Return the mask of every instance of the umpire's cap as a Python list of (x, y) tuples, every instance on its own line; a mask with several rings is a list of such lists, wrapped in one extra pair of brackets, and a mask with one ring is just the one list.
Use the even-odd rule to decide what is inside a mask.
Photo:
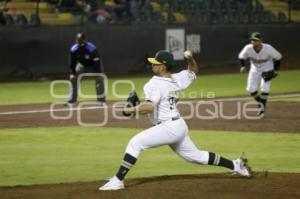
[(85, 42), (86, 41), (86, 37), (84, 33), (80, 32), (76, 34), (76, 41), (80, 43)]
[(250, 40), (262, 40), (262, 36), (261, 33), (257, 32), (253, 32), (250, 37)]
[(174, 63), (174, 59), (172, 54), (167, 51), (163, 50), (157, 52), (154, 58), (147, 58), (148, 62), (152, 64), (158, 65), (159, 64), (164, 64), (168, 66), (172, 66)]

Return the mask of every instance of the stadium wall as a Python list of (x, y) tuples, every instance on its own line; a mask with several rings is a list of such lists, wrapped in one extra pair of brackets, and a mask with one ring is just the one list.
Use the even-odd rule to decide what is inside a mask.
[[(12, 76), (19, 76), (31, 74), (36, 77), (45, 75), (62, 74), (69, 73), (68, 63), (69, 49), (74, 42), (74, 37), (77, 32), (85, 32), (89, 40), (96, 44), (103, 59), (104, 69), (107, 74), (125, 74), (146, 71), (146, 56), (153, 56), (156, 51), (160, 49), (166, 49), (166, 29), (179, 29), (184, 30), (185, 35), (196, 35), (200, 36), (199, 46), (200, 53), (196, 53), (196, 58), (199, 62), (201, 67), (215, 67), (222, 64), (233, 64), (237, 63), (237, 54), (248, 41), (249, 33), (254, 31), (258, 31), (262, 33), (266, 42), (271, 44), (283, 53), (296, 53), (300, 52), (299, 38), (300, 32), (300, 26), (292, 24), (270, 24), (266, 25), (178, 25), (174, 26), (158, 25), (142, 25), (130, 26), (120, 25), (98, 26), (54, 27), (0, 27), (0, 79), (8, 79)], [(180, 48), (186, 48), (185, 44)], [(182, 61), (178, 61), (179, 66)]]

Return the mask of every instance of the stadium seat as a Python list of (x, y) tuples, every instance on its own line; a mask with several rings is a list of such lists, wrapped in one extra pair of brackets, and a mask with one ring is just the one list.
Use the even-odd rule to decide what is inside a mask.
[(278, 13), (278, 21), (281, 22), (287, 22), (288, 20), (288, 19), (285, 13), (281, 11), (281, 12)]
[(30, 25), (37, 26), (35, 25), (40, 25), (41, 23), (40, 17), (38, 15), (34, 14), (33, 13), (30, 17)]
[(26, 17), (22, 14), (19, 14), (15, 16), (14, 19), (15, 23), (13, 24), (20, 25), (27, 25), (28, 23), (28, 21)]
[(6, 25), (14, 25), (15, 23), (13, 17), (9, 14), (7, 14), (5, 15)]
[(187, 17), (184, 15), (178, 12), (174, 12), (173, 17), (174, 15), (175, 21), (175, 22), (179, 23), (183, 23), (187, 22)]

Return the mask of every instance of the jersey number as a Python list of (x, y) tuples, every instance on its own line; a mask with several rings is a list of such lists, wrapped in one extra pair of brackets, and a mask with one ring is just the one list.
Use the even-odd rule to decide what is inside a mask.
[(170, 109), (171, 110), (175, 109), (176, 104), (178, 101), (178, 99), (174, 97), (170, 97), (168, 101), (169, 101)]

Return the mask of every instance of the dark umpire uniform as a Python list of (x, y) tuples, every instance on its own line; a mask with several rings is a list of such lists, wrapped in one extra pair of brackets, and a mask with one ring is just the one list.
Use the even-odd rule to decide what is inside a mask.
[[(102, 73), (102, 67), (101, 60), (96, 47), (91, 42), (87, 42), (86, 37), (83, 33), (78, 33), (76, 36), (76, 43), (71, 47), (70, 52), (70, 58), (69, 62), (71, 71), (70, 79), (72, 87), (71, 86), (70, 95), (68, 101), (71, 104), (77, 102), (78, 88), (77, 81), (79, 74), (84, 73)], [(104, 89), (104, 83), (102, 78), (96, 76), (96, 84), (97, 102), (105, 102)]]

